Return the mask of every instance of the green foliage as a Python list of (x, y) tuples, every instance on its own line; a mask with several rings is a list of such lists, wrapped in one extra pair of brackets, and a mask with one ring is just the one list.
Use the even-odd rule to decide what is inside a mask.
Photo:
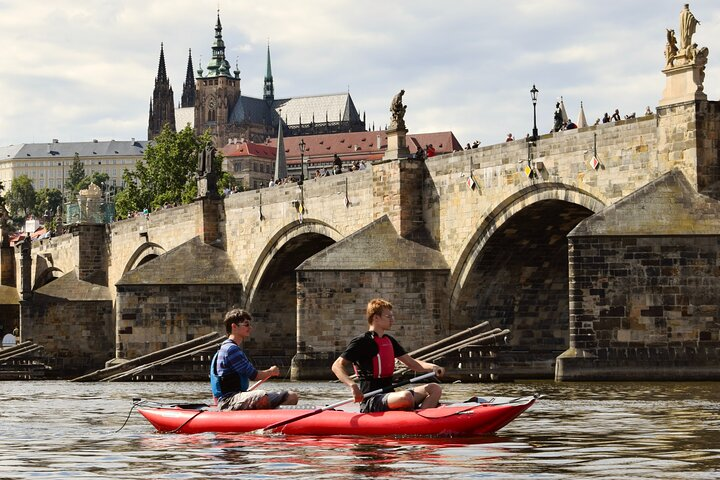
[(0, 211), (1, 213), (5, 205), (5, 198), (2, 193), (4, 189), (4, 186), (1, 180), (0, 182)]
[(47, 213), (51, 218), (55, 216), (58, 208), (62, 208), (62, 193), (60, 190), (53, 188), (44, 188), (36, 191), (36, 200), (33, 212), (36, 217), (45, 217)]
[(82, 181), (86, 178), (83, 162), (79, 160), (79, 155), (76, 153), (66, 181), (65, 183), (66, 195), (68, 199), (72, 199), (76, 197), (81, 188), (80, 185)]
[(110, 177), (107, 173), (99, 172), (92, 172), (90, 175), (82, 179), (77, 185), (78, 189), (77, 188), (78, 193), (80, 190), (87, 189), (91, 183), (93, 183), (102, 189), (103, 184), (107, 185)]
[(7, 195), (6, 198), (11, 216), (20, 220), (30, 215), (34, 211), (36, 200), (36, 193), (31, 180), (27, 175), (22, 175), (13, 179), (10, 190)]
[[(142, 161), (138, 161), (134, 171), (126, 170), (123, 174), (125, 189), (117, 195), (115, 207), (118, 218), (125, 218), (134, 211), (142, 211), (147, 208), (150, 212), (167, 204), (186, 204), (192, 202), (197, 194), (196, 172), (197, 168), (197, 151), (213, 141), (207, 132), (198, 138), (190, 126), (186, 126), (181, 132), (174, 132), (166, 125), (161, 132), (147, 148)], [(222, 156), (218, 151), (212, 168), (216, 172), (221, 172)]]

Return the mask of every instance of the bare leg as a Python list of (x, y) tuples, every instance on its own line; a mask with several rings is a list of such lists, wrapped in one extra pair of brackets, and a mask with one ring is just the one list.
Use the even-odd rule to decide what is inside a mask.
[(387, 401), (388, 407), (392, 410), (409, 410), (413, 409), (415, 404), (414, 400), (413, 395), (410, 391), (406, 390), (405, 391), (393, 392), (388, 394)]
[(297, 393), (293, 391), (288, 391), (288, 394), (286, 398), (283, 402), (282, 404), (285, 405), (295, 405), (298, 403), (299, 397)]
[(419, 405), (419, 409), (433, 408), (437, 407), (442, 393), (442, 387), (434, 383), (433, 383), (420, 386), (413, 389), (415, 400), (415, 405)]

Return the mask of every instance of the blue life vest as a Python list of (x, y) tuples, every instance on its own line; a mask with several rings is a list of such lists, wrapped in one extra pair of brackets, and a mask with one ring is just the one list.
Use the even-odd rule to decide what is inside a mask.
[(210, 381), (212, 393), (215, 398), (219, 399), (226, 395), (241, 392), (247, 391), (249, 387), (249, 379), (245, 376), (240, 375), (234, 371), (225, 373), (224, 375), (217, 374), (217, 362), (222, 346), (221, 344), (221, 349), (216, 352), (211, 361), (210, 376)]

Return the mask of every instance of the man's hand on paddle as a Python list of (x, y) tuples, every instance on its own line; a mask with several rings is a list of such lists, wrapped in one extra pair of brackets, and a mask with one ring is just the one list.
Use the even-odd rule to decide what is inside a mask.
[(354, 397), (354, 401), (357, 403), (361, 402), (364, 398), (364, 395), (361, 390), (358, 384), (354, 383), (351, 386), (351, 390)]
[(258, 371), (258, 374), (256, 378), (257, 380), (261, 380), (273, 377), (278, 376), (280, 375), (280, 371), (278, 366), (274, 365), (273, 366), (267, 369)]

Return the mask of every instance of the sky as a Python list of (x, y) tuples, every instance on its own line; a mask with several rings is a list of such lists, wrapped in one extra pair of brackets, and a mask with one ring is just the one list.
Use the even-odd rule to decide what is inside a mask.
[[(658, 106), (665, 83), (663, 54), (667, 27), (679, 31), (679, 14), (685, 2), (672, 0), (392, 0), (277, 0), (262, 2), (243, 0), (0, 0), (0, 133), (0, 146), (23, 143), (146, 139), (149, 105), (157, 69), (161, 42), (164, 46), (167, 71), (178, 104), (186, 72), (188, 49), (192, 49), (195, 67), (209, 63), (219, 7), (228, 61), (240, 68), (242, 94), (261, 98), (269, 41), (276, 98), (349, 92), (360, 114), (366, 114), (368, 127), (384, 128), (390, 121), (389, 102), (400, 89), (405, 89), (406, 123), (410, 133), (452, 131), (462, 144), (479, 140), (483, 146), (503, 142), (509, 132), (520, 138), (531, 132), (533, 109), (530, 93), (533, 84), (538, 88), (537, 123), (540, 134), (551, 130), (555, 102), (562, 96), (569, 117), (575, 121), (582, 101), (588, 123), (617, 108), (622, 116)], [(689, 5), (700, 24), (692, 41), (710, 49), (704, 89), (710, 101), (720, 97), (720, 0), (697, 0)]]

